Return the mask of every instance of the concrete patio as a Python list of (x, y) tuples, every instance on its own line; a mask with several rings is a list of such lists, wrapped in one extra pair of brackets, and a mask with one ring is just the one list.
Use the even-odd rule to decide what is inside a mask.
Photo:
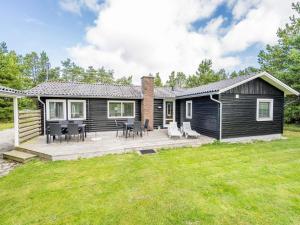
[(174, 148), (175, 147), (190, 146), (194, 147), (204, 144), (212, 143), (215, 139), (202, 135), (197, 139), (187, 139), (182, 137), (181, 139), (170, 139), (167, 135), (167, 130), (156, 130), (150, 132), (142, 137), (134, 137), (136, 138), (128, 137), (127, 139), (123, 137), (116, 137), (116, 132), (106, 132), (88, 133), (85, 142), (74, 140), (67, 142), (64, 139), (62, 143), (57, 142), (48, 144), (47, 145), (45, 136), (40, 136), (20, 145), (19, 149), (26, 152), (33, 153), (44, 159), (51, 160), (72, 160), (82, 158), (87, 158), (105, 155), (106, 154), (122, 153), (146, 149)]

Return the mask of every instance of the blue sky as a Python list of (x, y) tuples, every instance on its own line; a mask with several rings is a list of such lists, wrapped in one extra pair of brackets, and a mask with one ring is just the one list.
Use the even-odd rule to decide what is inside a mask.
[(90, 65), (97, 67), (103, 66), (108, 69), (113, 69), (117, 77), (125, 75), (134, 75), (134, 80), (138, 81), (140, 76), (150, 73), (160, 72), (165, 81), (172, 70), (181, 71), (190, 74), (194, 72), (201, 60), (211, 57), (215, 69), (224, 68), (228, 71), (244, 68), (248, 66), (257, 66), (257, 54), (267, 44), (275, 44), (277, 39), (276, 34), (277, 28), (287, 22), (291, 13), (290, 0), (285, 1), (275, 0), (184, 0), (122, 0), (106, 0), (100, 2), (96, 0), (11, 0), (2, 2), (0, 10), (0, 41), (5, 41), (10, 49), (22, 54), (33, 51), (40, 52), (44, 50), (49, 55), (52, 66), (60, 66), (60, 61), (69, 57), (81, 66), (86, 67)]
[(61, 60), (63, 60), (69, 57), (66, 48), (71, 47), (84, 40), (84, 38), (86, 27), (90, 26), (96, 18), (96, 14), (88, 10), (83, 10), (81, 15), (74, 14), (70, 12), (62, 10), (58, 1), (50, 0), (10, 0), (8, 1), (2, 1), (0, 11), (0, 41), (5, 41), (11, 50), (16, 50), (17, 53), (24, 54), (33, 51), (40, 52), (44, 50), (50, 57), (51, 63), (54, 65), (59, 65)]

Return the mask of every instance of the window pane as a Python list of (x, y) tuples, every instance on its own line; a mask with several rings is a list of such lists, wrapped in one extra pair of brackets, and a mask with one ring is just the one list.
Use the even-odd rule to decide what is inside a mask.
[(111, 102), (109, 104), (109, 116), (112, 117), (120, 117), (121, 115), (121, 103), (117, 103)]
[(54, 119), (52, 120), (59, 119), (64, 119), (63, 108), (63, 102), (49, 102), (49, 115), (50, 119)]
[(259, 105), (259, 118), (269, 118), (270, 116), (270, 103), (268, 102), (260, 102)]
[(76, 119), (83, 118), (84, 116), (84, 103), (82, 102), (71, 102), (71, 117), (72, 119)]
[(134, 104), (132, 103), (123, 103), (123, 116), (126, 117), (130, 117), (128, 116), (133, 117), (134, 115)]
[(190, 117), (191, 115), (191, 103), (187, 103), (187, 116)]

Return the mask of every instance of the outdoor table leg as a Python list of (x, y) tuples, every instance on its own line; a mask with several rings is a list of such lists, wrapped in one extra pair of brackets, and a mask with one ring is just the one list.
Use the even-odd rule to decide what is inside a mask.
[(82, 136), (83, 134), (83, 142), (85, 140), (86, 136), (86, 131), (84, 126), (82, 132), (83, 132)]

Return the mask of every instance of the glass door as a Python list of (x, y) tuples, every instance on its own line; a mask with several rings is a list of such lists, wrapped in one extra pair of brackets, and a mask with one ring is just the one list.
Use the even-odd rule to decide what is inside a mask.
[(169, 123), (175, 121), (175, 101), (173, 100), (164, 100), (164, 127), (167, 127)]

